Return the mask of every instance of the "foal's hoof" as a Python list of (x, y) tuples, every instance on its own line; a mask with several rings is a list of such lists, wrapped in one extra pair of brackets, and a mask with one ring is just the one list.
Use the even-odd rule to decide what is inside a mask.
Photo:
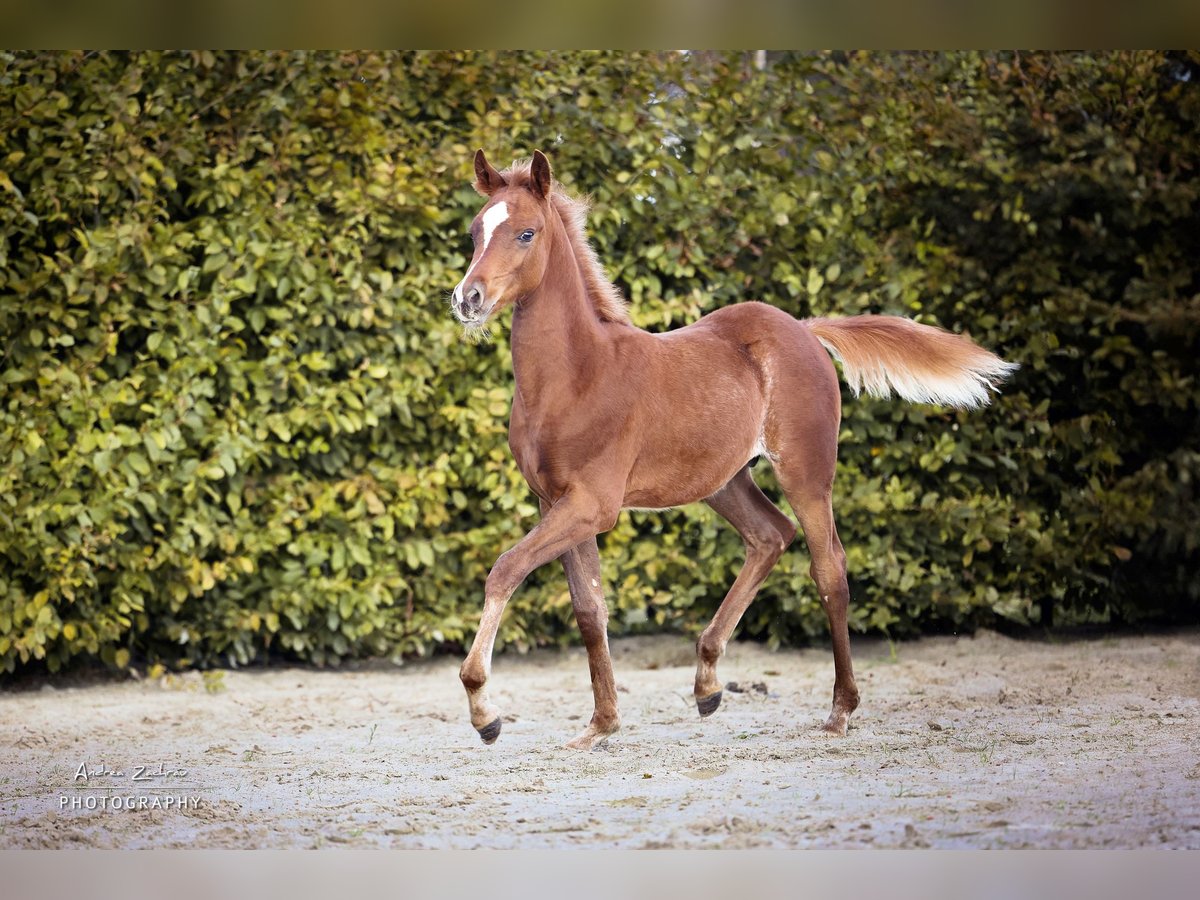
[(477, 730), (484, 744), (489, 745), (493, 744), (498, 738), (500, 734), (502, 725), (501, 719), (498, 717), (485, 727), (477, 729)]
[(720, 690), (706, 697), (696, 699), (696, 702), (700, 717), (703, 718), (710, 716), (717, 710), (721, 703), (723, 691)]
[(835, 737), (846, 737), (850, 715), (848, 712), (842, 712), (834, 711), (829, 717), (822, 727), (821, 730), (823, 734)]
[(581, 734), (564, 745), (566, 749), (579, 750), (593, 750), (603, 747), (607, 742), (610, 736), (618, 731), (620, 724), (615, 724), (605, 727), (599, 727), (594, 724), (589, 724), (588, 728)]

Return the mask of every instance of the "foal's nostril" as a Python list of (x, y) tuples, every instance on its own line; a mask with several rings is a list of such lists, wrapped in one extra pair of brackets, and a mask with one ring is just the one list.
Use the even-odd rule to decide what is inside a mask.
[(482, 299), (481, 294), (478, 288), (472, 288), (467, 294), (465, 299), (466, 305), (477, 310), (482, 306)]

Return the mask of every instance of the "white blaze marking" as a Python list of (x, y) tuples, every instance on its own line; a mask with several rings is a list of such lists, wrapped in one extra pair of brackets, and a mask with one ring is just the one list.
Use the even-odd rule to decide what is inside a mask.
[(486, 252), (488, 245), (497, 227), (508, 219), (508, 212), (507, 203), (502, 201), (489, 208), (483, 215), (482, 219), (483, 233), (483, 245), (478, 255), (472, 263), (464, 277), (456, 287), (454, 293), (459, 302), (463, 300), (462, 291), (476, 265)]
[(508, 219), (508, 210), (506, 202), (499, 202), (484, 213), (482, 221), (483, 227), (483, 239), (485, 252), (496, 227)]

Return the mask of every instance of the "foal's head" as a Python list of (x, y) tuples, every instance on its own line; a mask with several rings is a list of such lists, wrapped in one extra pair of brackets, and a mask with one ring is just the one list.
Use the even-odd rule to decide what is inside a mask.
[(534, 151), (527, 178), (506, 178), (494, 169), (480, 149), (475, 156), (475, 189), (488, 200), (471, 224), (470, 232), (475, 248), (470, 267), (452, 294), (451, 307), (458, 320), (469, 327), (480, 327), (495, 313), (529, 295), (541, 282), (549, 260), (550, 230), (554, 216), (549, 199), (552, 187), (551, 168), (541, 151)]

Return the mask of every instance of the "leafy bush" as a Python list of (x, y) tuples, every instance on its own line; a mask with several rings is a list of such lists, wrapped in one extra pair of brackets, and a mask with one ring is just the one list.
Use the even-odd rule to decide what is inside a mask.
[[(483, 145), (495, 161), (545, 148), (565, 184), (594, 195), (591, 235), (643, 327), (674, 328), (728, 302), (763, 298), (797, 315), (896, 312), (964, 331), (1024, 367), (991, 409), (977, 414), (847, 397), (835, 507), (850, 560), (856, 628), (894, 633), (1066, 615), (1194, 620), (1200, 603), (1195, 482), (1200, 473), (1196, 345), (1200, 60), (1197, 55), (775, 55), (761, 72), (743, 54), (200, 54), (0, 54), (0, 669), (94, 657), (120, 668), (140, 659), (178, 664), (247, 663), (273, 651), (324, 664), (349, 655), (424, 653), (471, 637), (489, 564), (536, 521), (536, 510), (505, 445), (512, 368), (506, 342), (463, 344), (443, 300), (469, 260), (466, 227), (480, 204), (469, 185), (471, 151)], [(698, 628), (717, 606), (743, 557), (737, 535), (703, 507), (626, 515), (602, 543), (615, 629)], [(792, 643), (825, 631), (801, 548), (786, 555), (745, 620), (746, 633)], [(547, 566), (513, 599), (501, 638), (519, 647), (572, 638), (571, 610), (562, 573)]]

